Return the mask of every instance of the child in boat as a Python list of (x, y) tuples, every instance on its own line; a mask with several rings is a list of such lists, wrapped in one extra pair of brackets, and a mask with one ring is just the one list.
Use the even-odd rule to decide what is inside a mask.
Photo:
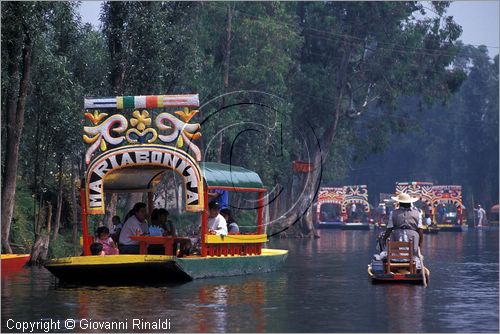
[(90, 250), (92, 255), (104, 256), (105, 254), (103, 250), (103, 246), (101, 243), (95, 242), (90, 245)]
[(97, 235), (96, 242), (102, 244), (104, 253), (106, 255), (118, 255), (119, 251), (115, 243), (110, 236), (109, 230), (106, 226), (102, 226), (97, 229)]

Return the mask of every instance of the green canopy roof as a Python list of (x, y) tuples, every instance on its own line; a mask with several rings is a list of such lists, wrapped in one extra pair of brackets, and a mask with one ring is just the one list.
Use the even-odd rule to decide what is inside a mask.
[(258, 174), (242, 167), (212, 162), (206, 162), (200, 164), (201, 169), (208, 186), (221, 186), (241, 188), (264, 188), (263, 184)]

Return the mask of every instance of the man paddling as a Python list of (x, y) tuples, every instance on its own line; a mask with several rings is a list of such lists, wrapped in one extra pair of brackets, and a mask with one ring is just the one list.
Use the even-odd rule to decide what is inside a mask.
[(418, 252), (418, 247), (420, 247), (423, 239), (423, 234), (422, 215), (418, 209), (411, 204), (419, 200), (418, 198), (414, 198), (405, 193), (401, 193), (396, 197), (391, 198), (399, 203), (399, 208), (394, 210), (391, 218), (388, 223), (383, 239), (383, 243), (385, 244), (387, 239), (391, 236), (392, 241), (397, 241), (404, 238), (405, 233), (410, 241), (412, 237), (414, 241), (414, 250), (416, 255)]

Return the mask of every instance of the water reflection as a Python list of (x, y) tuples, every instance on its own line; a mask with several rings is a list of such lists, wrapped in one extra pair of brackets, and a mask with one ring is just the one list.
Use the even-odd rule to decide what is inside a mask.
[(402, 284), (388, 284), (385, 288), (385, 307), (389, 319), (387, 331), (396, 332), (424, 332), (424, 304), (425, 292), (422, 287)]
[[(197, 332), (213, 332), (242, 331), (242, 325), (245, 331), (259, 332), (263, 332), (265, 327), (265, 315), (263, 309), (265, 302), (265, 293), (266, 285), (264, 281), (256, 280), (258, 281), (249, 281), (242, 284), (233, 284), (211, 285), (202, 286), (198, 288), (198, 302), (195, 308), (195, 318), (198, 324)], [(245, 318), (250, 319), (255, 326), (251, 329), (245, 326)], [(231, 322), (231, 329), (228, 328), (228, 322)]]
[(425, 235), (424, 246), (425, 263), (431, 269), (431, 279), (429, 287), (399, 284), (372, 285), (366, 273), (366, 267), (375, 248), (375, 238), (378, 231), (321, 231), (321, 239), (309, 240), (293, 239), (272, 241), (271, 246), (290, 250), (285, 268), (278, 272), (243, 276), (196, 280), (185, 284), (153, 287), (93, 287), (59, 288), (48, 271), (35, 268), (26, 270), (18, 275), (2, 279), (2, 330), (6, 332), (5, 319), (12, 318), (22, 322), (48, 318), (59, 319), (92, 319), (96, 321), (141, 318), (151, 321), (160, 318), (171, 319), (173, 332), (498, 332), (498, 261), (499, 241), (498, 232), (478, 231)]

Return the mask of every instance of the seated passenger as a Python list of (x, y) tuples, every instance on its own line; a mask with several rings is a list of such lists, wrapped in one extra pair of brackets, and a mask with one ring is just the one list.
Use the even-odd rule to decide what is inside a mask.
[(407, 241), (403, 239), (413, 239), (414, 254), (418, 254), (418, 249), (422, 246), (423, 234), (422, 216), (417, 208), (411, 205), (419, 199), (415, 198), (406, 193), (401, 193), (396, 197), (392, 197), (393, 200), (399, 202), (399, 208), (391, 212), (390, 218), (387, 224), (383, 239), (383, 243), (386, 244), (386, 241), (390, 236), (392, 241)]
[(239, 234), (239, 227), (235, 221), (230, 210), (231, 209), (226, 208), (221, 210), (220, 209), (220, 214), (223, 216), (227, 223), (228, 233), (229, 234)]
[(97, 243), (91, 243), (90, 248), (91, 254), (95, 256), (96, 255), (103, 256), (105, 255), (103, 249), (103, 245), (100, 243), (95, 242)]
[(134, 240), (130, 239), (131, 236), (142, 235), (144, 234), (141, 225), (146, 219), (147, 214), (146, 209), (146, 204), (141, 202), (135, 204), (132, 210), (130, 211), (131, 215), (125, 222), (119, 237), (119, 249), (121, 254), (139, 254), (139, 242)]
[(123, 226), (123, 224), (122, 224), (119, 216), (113, 216), (112, 218), (112, 222), (113, 226), (111, 229), (110, 234), (113, 240), (113, 241), (118, 242), (120, 232)]
[(177, 236), (177, 234), (174, 226), (172, 221), (168, 220), (169, 213), (166, 209), (162, 208), (158, 209), (153, 210), (153, 213), (151, 217), (152, 223), (152, 225), (155, 225), (160, 227), (163, 231), (163, 236)]
[(95, 242), (98, 243), (102, 244), (103, 248), (103, 251), (105, 255), (118, 255), (119, 251), (115, 243), (110, 236), (109, 230), (106, 226), (102, 226), (97, 229), (96, 236), (97, 236)]
[(209, 203), (208, 225), (208, 229), (210, 234), (223, 235), (227, 235), (228, 232), (226, 220), (224, 218), (219, 212), (219, 203), (214, 201)]

